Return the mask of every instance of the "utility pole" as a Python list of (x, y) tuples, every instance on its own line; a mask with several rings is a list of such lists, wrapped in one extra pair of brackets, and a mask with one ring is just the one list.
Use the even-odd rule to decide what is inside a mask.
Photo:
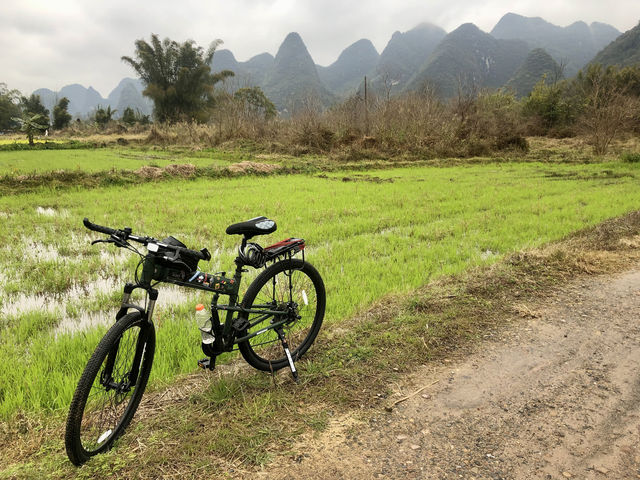
[(367, 78), (368, 77), (364, 76), (364, 95), (365, 117), (365, 135), (369, 136), (369, 126), (368, 105), (368, 93)]

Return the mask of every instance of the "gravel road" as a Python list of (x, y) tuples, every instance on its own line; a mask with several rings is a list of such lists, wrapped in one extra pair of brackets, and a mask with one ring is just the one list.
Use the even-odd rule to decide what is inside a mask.
[(400, 385), (395, 385), (398, 395), (386, 400), (386, 406), (403, 396), (415, 394), (386, 413), (381, 403), (380, 412), (365, 422), (353, 415), (335, 416), (322, 434), (301, 438), (291, 454), (278, 459), (256, 474), (255, 478), (300, 479), (566, 479), (640, 479), (640, 268), (611, 276), (585, 277), (567, 285), (540, 304), (520, 305), (518, 311), (531, 313), (528, 318), (515, 318), (511, 325), (481, 342), (474, 351), (460, 358), (424, 367)]

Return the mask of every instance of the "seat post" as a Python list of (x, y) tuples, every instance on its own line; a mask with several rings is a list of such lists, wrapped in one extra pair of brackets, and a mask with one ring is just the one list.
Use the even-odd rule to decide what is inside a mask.
[[(242, 268), (245, 264), (240, 257), (240, 253), (236, 258), (235, 260), (236, 268), (236, 273), (241, 272)], [(247, 240), (248, 240), (246, 233), (242, 238), (241, 246), (240, 247), (240, 251), (243, 252), (247, 244)]]

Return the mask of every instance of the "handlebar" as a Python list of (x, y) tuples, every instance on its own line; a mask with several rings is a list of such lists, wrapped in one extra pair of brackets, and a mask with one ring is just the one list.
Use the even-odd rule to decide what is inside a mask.
[(98, 225), (93, 223), (89, 221), (89, 219), (85, 217), (83, 220), (83, 223), (86, 228), (90, 230), (106, 234), (120, 236), (119, 233), (125, 233), (108, 227)]
[(146, 246), (151, 243), (159, 246), (164, 249), (174, 251), (178, 253), (186, 253), (197, 257), (202, 260), (209, 261), (211, 258), (209, 251), (205, 248), (199, 251), (193, 250), (187, 248), (163, 243), (151, 237), (141, 237), (132, 235), (132, 229), (126, 226), (123, 230), (119, 230), (108, 227), (95, 224), (85, 217), (83, 221), (84, 226), (90, 230), (106, 234), (115, 237), (120, 241), (133, 240)]

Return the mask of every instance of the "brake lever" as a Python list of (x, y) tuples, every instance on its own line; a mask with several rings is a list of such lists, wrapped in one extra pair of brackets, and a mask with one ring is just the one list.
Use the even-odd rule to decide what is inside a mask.
[(91, 243), (92, 246), (99, 243), (113, 243), (113, 240), (109, 239), (96, 239), (98, 240), (93, 240)]
[(116, 246), (121, 247), (127, 247), (128, 245), (125, 240), (115, 235), (111, 234), (111, 235), (108, 241), (110, 243), (114, 243)]
[(101, 239), (93, 240), (90, 245), (94, 245), (100, 243), (112, 243), (119, 247), (126, 247), (127, 245), (125, 241), (124, 241), (120, 238), (114, 235), (111, 235), (110, 238), (106, 239)]

